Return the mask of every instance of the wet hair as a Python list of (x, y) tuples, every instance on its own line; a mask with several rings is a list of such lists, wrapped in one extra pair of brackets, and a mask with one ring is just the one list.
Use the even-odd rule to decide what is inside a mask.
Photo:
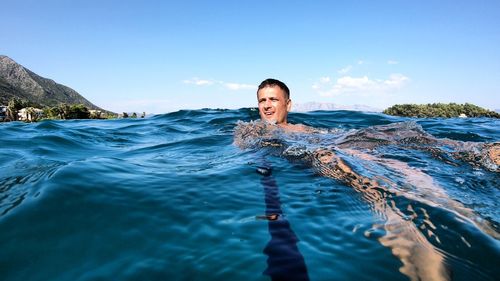
[(290, 91), (286, 84), (278, 80), (270, 78), (269, 78), (265, 80), (261, 82), (261, 83), (258, 87), (257, 93), (262, 89), (266, 87), (272, 87), (276, 86), (280, 88), (280, 89), (284, 91), (286, 99), (289, 99), (290, 97)]

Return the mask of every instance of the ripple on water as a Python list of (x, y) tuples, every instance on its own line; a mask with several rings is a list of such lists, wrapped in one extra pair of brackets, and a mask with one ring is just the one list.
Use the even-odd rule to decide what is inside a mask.
[(27, 162), (23, 159), (14, 162), (12, 167), (4, 167), (3, 170), (5, 176), (0, 177), (0, 216), (4, 216), (14, 209), (19, 207), (26, 199), (38, 196), (46, 184), (57, 170), (61, 167), (62, 163), (53, 161), (47, 162), (39, 162), (37, 163)]

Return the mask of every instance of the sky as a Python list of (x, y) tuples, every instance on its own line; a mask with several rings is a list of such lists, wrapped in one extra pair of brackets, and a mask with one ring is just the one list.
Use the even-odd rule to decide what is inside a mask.
[(256, 103), (256, 88), (266, 78), (280, 79), (289, 86), (293, 103), (319, 102), (343, 105), (365, 105), (381, 109), (400, 103), (468, 102), (490, 109), (500, 109), (500, 0), (453, 1), (403, 0), (300, 1), (296, 0), (213, 1), (67, 0), (0, 0), (0, 55), (6, 55), (38, 74), (70, 87), (98, 106), (116, 112), (133, 112), (162, 113), (182, 109), (255, 107)]

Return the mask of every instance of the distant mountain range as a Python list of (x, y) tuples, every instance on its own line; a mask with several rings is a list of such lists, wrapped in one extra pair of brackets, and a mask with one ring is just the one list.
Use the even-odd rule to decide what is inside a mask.
[(17, 98), (31, 102), (41, 107), (48, 106), (56, 106), (62, 103), (71, 104), (82, 104), (90, 109), (103, 110), (86, 99), (74, 90), (66, 86), (59, 84), (52, 80), (40, 76), (19, 64), (7, 56), (0, 55), (0, 105), (7, 105), (12, 98)]
[(329, 111), (334, 110), (349, 110), (353, 111), (376, 112), (380, 112), (383, 110), (365, 105), (353, 105), (351, 106), (339, 105), (332, 103), (306, 102), (308, 103), (296, 104), (292, 104), (292, 112), (305, 112), (321, 110), (325, 110)]

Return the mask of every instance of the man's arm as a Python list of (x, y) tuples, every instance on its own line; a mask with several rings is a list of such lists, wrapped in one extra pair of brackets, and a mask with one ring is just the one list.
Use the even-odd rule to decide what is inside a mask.
[(403, 213), (396, 206), (392, 199), (388, 195), (392, 193), (385, 187), (377, 183), (377, 181), (360, 175), (355, 172), (337, 155), (333, 152), (325, 149), (319, 149), (312, 153), (312, 164), (320, 174), (339, 180), (353, 187), (357, 192), (361, 193), (363, 198), (369, 203), (373, 211), (385, 220), (383, 226), (385, 235), (378, 239), (381, 244), (391, 249), (393, 255), (400, 259), (403, 265), (399, 270), (406, 275), (412, 280), (450, 280), (449, 271), (445, 266), (443, 257), (417, 228), (411, 220), (405, 219), (399, 214)]
[(414, 122), (402, 122), (383, 125), (372, 126), (350, 132), (340, 138), (336, 143), (337, 147), (345, 149), (354, 148), (358, 149), (373, 150), (382, 146), (393, 145), (405, 148), (426, 151), (435, 157), (448, 163), (452, 163), (451, 159), (465, 161), (473, 165), (482, 167), (494, 172), (498, 172), (500, 164), (500, 143), (467, 142), (449, 139), (443, 139), (437, 138), (425, 131), (421, 126)]

